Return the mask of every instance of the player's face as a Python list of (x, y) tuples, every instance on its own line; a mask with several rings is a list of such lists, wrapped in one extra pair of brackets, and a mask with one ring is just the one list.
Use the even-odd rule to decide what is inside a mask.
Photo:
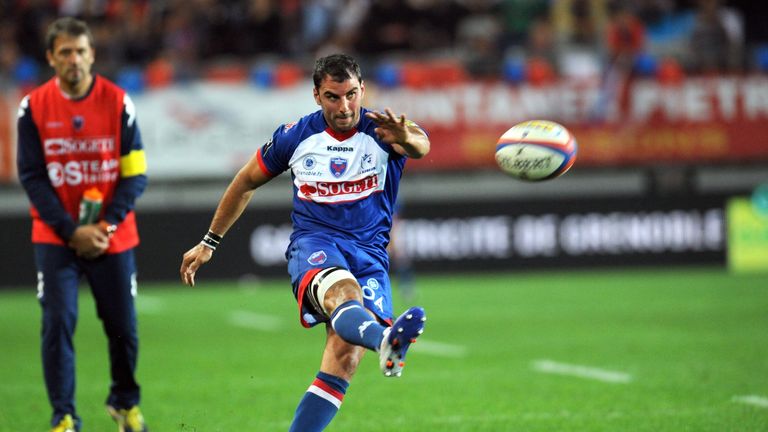
[(91, 73), (91, 68), (94, 62), (94, 51), (86, 35), (75, 36), (63, 33), (54, 40), (53, 49), (46, 52), (47, 59), (50, 65), (54, 70), (59, 79), (63, 89), (69, 93), (77, 94), (83, 85), (90, 85)]
[(346, 132), (356, 127), (360, 119), (361, 108), (361, 104), (365, 89), (363, 83), (359, 82), (357, 78), (353, 78), (340, 82), (334, 80), (327, 74), (318, 88), (314, 89), (314, 94), (316, 102), (321, 107), (325, 119), (327, 123), (334, 131), (341, 132)]

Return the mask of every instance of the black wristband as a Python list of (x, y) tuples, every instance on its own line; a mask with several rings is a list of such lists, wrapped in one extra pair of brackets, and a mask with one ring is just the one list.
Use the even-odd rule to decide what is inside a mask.
[(211, 231), (208, 232), (203, 238), (201, 242), (202, 245), (211, 249), (215, 251), (223, 237), (216, 234)]
[(223, 239), (223, 236), (221, 236), (209, 230), (206, 236), (210, 237), (210, 238), (218, 243)]

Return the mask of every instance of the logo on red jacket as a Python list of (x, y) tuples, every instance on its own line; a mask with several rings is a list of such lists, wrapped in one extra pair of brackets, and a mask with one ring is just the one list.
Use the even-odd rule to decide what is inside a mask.
[(72, 124), (75, 131), (79, 131), (83, 128), (84, 124), (84, 117), (80, 115), (77, 115), (72, 118)]

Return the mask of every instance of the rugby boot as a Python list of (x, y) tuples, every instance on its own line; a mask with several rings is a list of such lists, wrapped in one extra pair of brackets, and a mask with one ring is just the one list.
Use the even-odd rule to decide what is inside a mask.
[(134, 406), (129, 409), (117, 409), (111, 406), (107, 405), (107, 410), (110, 415), (118, 425), (118, 432), (150, 432), (146, 425), (144, 419), (138, 406)]
[(412, 307), (395, 320), (393, 326), (384, 330), (384, 336), (379, 350), (380, 362), (380, 367), (384, 375), (388, 377), (397, 377), (401, 376), (405, 361), (406, 353), (411, 344), (415, 342), (417, 337), (423, 333), (426, 317), (424, 309), (420, 307)]
[(66, 414), (60, 421), (57, 425), (52, 428), (50, 432), (75, 432), (77, 431), (73, 417), (69, 414)]

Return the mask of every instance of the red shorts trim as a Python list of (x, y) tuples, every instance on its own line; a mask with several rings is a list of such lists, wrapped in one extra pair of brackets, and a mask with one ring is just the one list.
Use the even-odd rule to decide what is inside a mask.
[(306, 272), (299, 283), (297, 298), (299, 314), (300, 321), (303, 327), (308, 328), (312, 326), (305, 321), (302, 314), (303, 300), (304, 294), (308, 286), (311, 282), (314, 277), (323, 269), (319, 268), (317, 269), (313, 269)]

